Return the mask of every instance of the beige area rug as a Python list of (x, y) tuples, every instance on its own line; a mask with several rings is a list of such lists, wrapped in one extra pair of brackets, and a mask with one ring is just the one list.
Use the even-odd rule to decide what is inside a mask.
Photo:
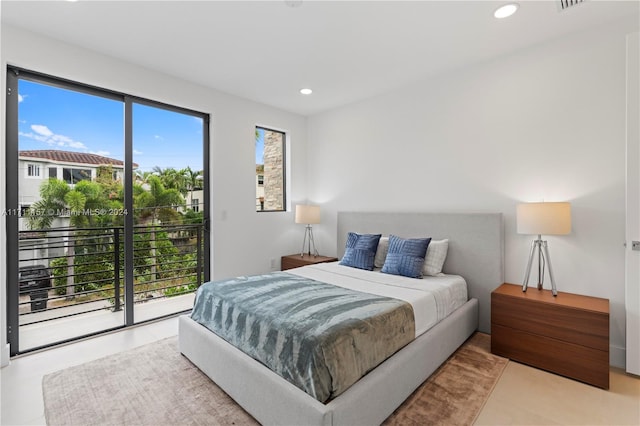
[(475, 333), (412, 394), (383, 424), (391, 425), (471, 425), (475, 421), (501, 375), (509, 360), (490, 353), (490, 336), (482, 333)]
[[(178, 352), (176, 336), (127, 351), (47, 375), (42, 379), (47, 425), (254, 425), (258, 423), (199, 370)], [(467, 425), (473, 423), (505, 367), (508, 360), (490, 354), (490, 336), (477, 332), (459, 349), (384, 422), (389, 425)]]

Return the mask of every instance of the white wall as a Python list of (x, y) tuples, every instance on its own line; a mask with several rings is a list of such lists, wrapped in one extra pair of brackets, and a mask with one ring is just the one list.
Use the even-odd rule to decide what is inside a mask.
[(325, 220), (317, 229), (317, 237), (325, 254), (335, 254), (336, 211), (494, 211), (503, 213), (505, 220), (505, 275), (507, 282), (522, 283), (531, 236), (516, 234), (515, 211), (517, 203), (536, 201), (570, 201), (572, 205), (573, 232), (567, 236), (547, 237), (559, 290), (610, 299), (611, 360), (614, 365), (623, 366), (625, 339), (624, 286), (625, 155), (625, 37), (634, 20), (534, 47), (506, 57), (425, 80), (391, 93), (309, 118), (308, 175), (309, 200), (322, 203)]
[[(306, 118), (200, 86), (89, 51), (3, 25), (1, 35), (1, 65), (0, 86), (5, 94), (7, 64), (112, 90), (130, 94), (211, 114), (211, 181), (213, 236), (212, 272), (215, 278), (265, 272), (271, 270), (271, 260), (275, 259), (278, 268), (280, 256), (296, 252), (304, 231), (293, 226), (294, 220), (292, 213), (255, 213), (255, 161), (254, 128), (258, 123), (287, 131), (290, 136), (289, 158), (291, 165), (289, 172), (291, 181), (289, 198), (293, 203), (306, 197)], [(6, 342), (5, 242), (5, 218), (0, 216), (0, 322), (0, 342)], [(2, 107), (0, 164), (5, 165), (5, 96), (0, 96)], [(14, 208), (5, 204), (5, 176), (0, 176), (0, 209)], [(7, 347), (2, 343), (2, 360), (6, 361)]]

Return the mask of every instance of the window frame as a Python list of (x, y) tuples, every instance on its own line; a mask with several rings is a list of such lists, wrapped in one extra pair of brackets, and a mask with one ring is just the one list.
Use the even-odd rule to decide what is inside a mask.
[[(40, 179), (42, 176), (41, 170), (42, 168), (40, 163), (33, 162), (29, 162), (28, 164), (27, 162), (26, 172), (26, 176), (27, 178), (36, 179)], [(37, 172), (37, 174), (32, 174), (31, 171), (33, 170)]]
[[(66, 182), (67, 184), (74, 185), (84, 180), (90, 181), (94, 180), (92, 178), (93, 173), (91, 168), (69, 167), (62, 167), (62, 180)], [(88, 172), (88, 179), (83, 179), (75, 180), (74, 178), (77, 174), (81, 174), (84, 172)], [(69, 180), (66, 179), (65, 175), (67, 172), (69, 175)]]
[[(256, 124), (254, 128), (255, 132), (260, 129), (266, 132), (272, 132), (282, 134), (282, 145), (281, 149), (282, 155), (282, 209), (262, 209), (259, 207), (264, 205), (264, 201), (259, 201), (258, 193), (255, 194), (256, 202), (256, 213), (275, 212), (284, 212), (288, 211), (287, 197), (288, 185), (287, 149), (287, 146), (289, 135), (288, 131), (277, 129), (273, 127)], [(263, 177), (263, 181), (262, 185), (259, 185), (258, 180), (258, 175), (256, 172), (255, 184), (257, 189), (259, 187), (266, 189), (265, 182), (265, 174), (264, 167), (261, 174)], [(264, 165), (264, 145), (263, 147), (263, 167)]]

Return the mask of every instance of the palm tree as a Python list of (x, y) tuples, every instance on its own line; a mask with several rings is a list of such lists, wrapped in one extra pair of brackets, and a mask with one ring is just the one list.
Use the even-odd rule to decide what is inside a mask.
[(26, 219), (28, 228), (35, 229), (48, 230), (56, 217), (68, 215), (70, 227), (67, 233), (68, 243), (66, 247), (67, 271), (67, 279), (66, 294), (68, 298), (72, 298), (75, 292), (74, 276), (75, 240), (74, 242), (75, 233), (74, 229), (94, 224), (98, 217), (92, 213), (106, 205), (108, 201), (100, 184), (89, 181), (81, 181), (74, 185), (73, 189), (64, 181), (57, 179), (48, 179), (40, 186), (40, 193), (41, 199), (32, 205), (28, 211)]
[(58, 179), (49, 179), (42, 183), (39, 190), (40, 194), (40, 200), (31, 205), (29, 209), (26, 213), (26, 220), (28, 228), (32, 230), (37, 229), (45, 230), (49, 228), (56, 217), (67, 207), (64, 198), (70, 189), (67, 183)]
[(190, 194), (190, 201), (193, 202), (193, 191), (197, 189), (201, 189), (203, 178), (203, 171), (194, 171), (188, 166), (180, 171), (185, 177), (186, 187)]
[[(99, 183), (88, 181), (82, 181), (75, 184), (74, 189), (69, 191), (64, 198), (69, 210), (70, 216), (70, 225), (75, 228), (80, 228), (93, 225), (99, 216), (92, 214), (108, 202)], [(75, 270), (74, 266), (75, 248), (74, 231), (68, 243), (67, 256), (67, 298), (73, 297), (75, 290), (74, 280)]]
[(150, 256), (152, 261), (151, 268), (151, 275), (155, 280), (157, 277), (156, 236), (156, 225), (162, 223), (174, 223), (180, 221), (181, 217), (176, 208), (177, 206), (184, 205), (184, 199), (178, 190), (173, 188), (166, 189), (159, 176), (152, 175), (146, 180), (149, 187), (149, 191), (141, 191), (134, 189), (134, 203), (139, 211), (139, 217), (142, 223), (149, 224), (151, 228), (149, 244), (150, 244)]
[(132, 173), (134, 173), (134, 177), (133, 181), (135, 185), (136, 184), (142, 185), (146, 184), (149, 177), (150, 176), (155, 175), (153, 174), (157, 172), (149, 171), (144, 171), (136, 170)]
[(166, 189), (174, 189), (181, 193), (184, 196), (187, 192), (187, 179), (185, 175), (183, 170), (177, 170), (173, 168), (163, 168), (156, 166), (153, 169), (153, 173), (159, 177), (162, 183)]

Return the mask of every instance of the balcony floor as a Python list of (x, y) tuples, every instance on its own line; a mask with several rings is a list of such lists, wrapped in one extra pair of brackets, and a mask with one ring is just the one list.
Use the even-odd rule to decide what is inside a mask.
[[(21, 352), (31, 349), (87, 335), (122, 326), (124, 322), (124, 310), (113, 312), (106, 301), (99, 301), (81, 305), (72, 305), (58, 309), (39, 312), (20, 317), (19, 344)], [(168, 315), (189, 310), (193, 307), (194, 293), (138, 303), (134, 307), (134, 321), (138, 323)], [(108, 309), (85, 313), (82, 312), (103, 307)], [(56, 318), (74, 313), (79, 314), (62, 318)], [(43, 322), (35, 322), (47, 319)]]

